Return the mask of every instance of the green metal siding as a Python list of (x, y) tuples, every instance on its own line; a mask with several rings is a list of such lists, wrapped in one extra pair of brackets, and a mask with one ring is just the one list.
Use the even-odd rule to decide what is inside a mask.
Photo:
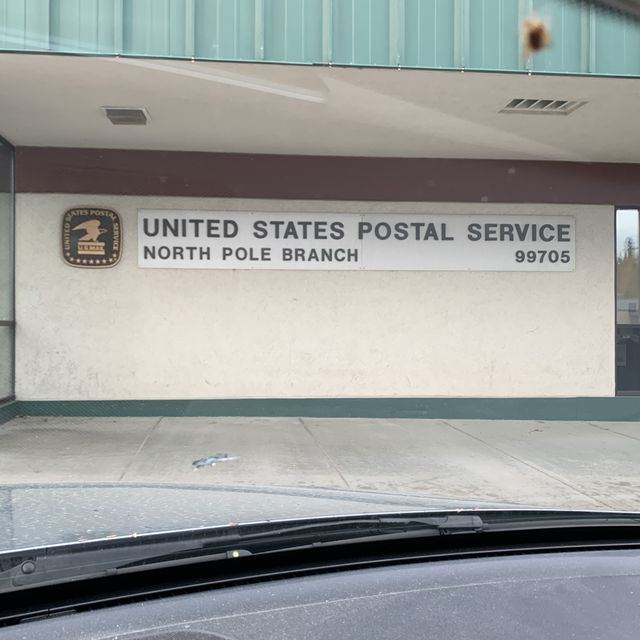
[(637, 23), (630, 20), (621, 21), (609, 16), (601, 16), (593, 25), (595, 48), (598, 53), (594, 61), (594, 72), (604, 74), (625, 74), (640, 75), (640, 30)]
[[(0, 50), (41, 51), (113, 55), (126, 55), (311, 64), (394, 66), (421, 68), (457, 68), (511, 71), (530, 69), (541, 72), (640, 75), (640, 23), (565, 0), (0, 0)], [(535, 14), (550, 21), (554, 46), (527, 61), (522, 59), (519, 28), (525, 16)]]
[(322, 57), (322, 0), (263, 0), (262, 6), (263, 16), (263, 33), (258, 36), (264, 41), (264, 59), (268, 61), (281, 61), (297, 63), (320, 62)]
[(396, 3), (392, 0), (332, 0), (332, 25), (333, 55), (331, 62), (338, 64), (349, 64), (384, 66), (395, 63), (390, 61), (390, 12)]
[(66, 51), (70, 49), (90, 53), (111, 53), (116, 46), (114, 24), (114, 5), (110, 0), (51, 0), (45, 13), (49, 18), (48, 28), (49, 48), (54, 51)]
[[(541, 15), (544, 9), (554, 34), (552, 47), (533, 58), (532, 68), (541, 71), (554, 71), (559, 68), (572, 73), (588, 72), (588, 68), (583, 62), (582, 56), (583, 46), (583, 21), (589, 22), (590, 16), (590, 8), (574, 4), (560, 3), (551, 3), (538, 1), (534, 3), (534, 8), (539, 10)], [(585, 32), (584, 46), (588, 46), (588, 32)]]
[(475, 0), (470, 3), (469, 10), (469, 56), (470, 60), (476, 61), (477, 66), (487, 69), (511, 68), (516, 69), (520, 67), (520, 36), (518, 28), (512, 28), (519, 23), (518, 3), (510, 0)]
[(404, 13), (405, 29), (404, 54), (402, 64), (413, 67), (454, 67), (452, 36), (454, 32), (454, 3), (450, 0), (406, 0)]

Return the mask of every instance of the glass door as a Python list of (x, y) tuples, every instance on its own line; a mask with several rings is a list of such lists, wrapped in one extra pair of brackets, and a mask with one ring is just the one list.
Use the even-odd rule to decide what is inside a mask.
[(618, 394), (640, 394), (640, 214), (640, 210), (635, 208), (626, 208), (616, 210), (616, 388)]
[(13, 399), (14, 393), (14, 245), (14, 199), (13, 176), (13, 148), (0, 138), (0, 404)]

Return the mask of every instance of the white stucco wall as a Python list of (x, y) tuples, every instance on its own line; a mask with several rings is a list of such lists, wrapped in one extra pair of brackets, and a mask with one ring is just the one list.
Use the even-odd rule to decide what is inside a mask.
[[(474, 204), (313, 202), (23, 194), (17, 196), (16, 236), (17, 398), (24, 400), (220, 398), (257, 397), (481, 396), (605, 396), (614, 394), (614, 310), (613, 207)], [(154, 270), (137, 268), (137, 208), (163, 208), (280, 211), (571, 214), (577, 218), (576, 271), (569, 273), (527, 273)], [(85, 205), (112, 207), (123, 216), (124, 255), (118, 266), (101, 271), (66, 267), (61, 257), (61, 218), (67, 208)]]

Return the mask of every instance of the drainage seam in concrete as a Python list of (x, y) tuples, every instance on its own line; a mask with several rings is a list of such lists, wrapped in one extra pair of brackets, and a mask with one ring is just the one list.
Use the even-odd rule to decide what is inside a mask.
[(300, 416), (298, 419), (305, 430), (313, 440), (315, 444), (331, 465), (342, 480), (347, 488), (347, 489), (351, 489), (351, 488), (348, 482), (341, 472), (336, 464), (323, 447), (310, 429)]
[(118, 481), (122, 481), (131, 468), (133, 464), (153, 433), (160, 423), (165, 417), (160, 417), (154, 425), (150, 428), (142, 442), (133, 456), (123, 471)]
[(565, 486), (575, 492), (611, 510), (614, 509), (610, 505), (582, 491), (570, 483), (554, 474), (543, 469), (532, 463), (526, 461), (500, 448), (485, 441), (479, 437), (469, 433), (463, 429), (443, 420), (444, 424), (457, 431), (514, 460), (528, 467)]

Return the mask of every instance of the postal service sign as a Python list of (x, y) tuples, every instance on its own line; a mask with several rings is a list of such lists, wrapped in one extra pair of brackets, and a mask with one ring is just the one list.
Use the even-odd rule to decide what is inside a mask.
[(62, 235), (63, 258), (66, 263), (74, 267), (89, 268), (105, 268), (115, 266), (120, 260), (122, 248), (122, 226), (119, 214), (110, 209), (94, 208), (73, 208), (64, 213)]

